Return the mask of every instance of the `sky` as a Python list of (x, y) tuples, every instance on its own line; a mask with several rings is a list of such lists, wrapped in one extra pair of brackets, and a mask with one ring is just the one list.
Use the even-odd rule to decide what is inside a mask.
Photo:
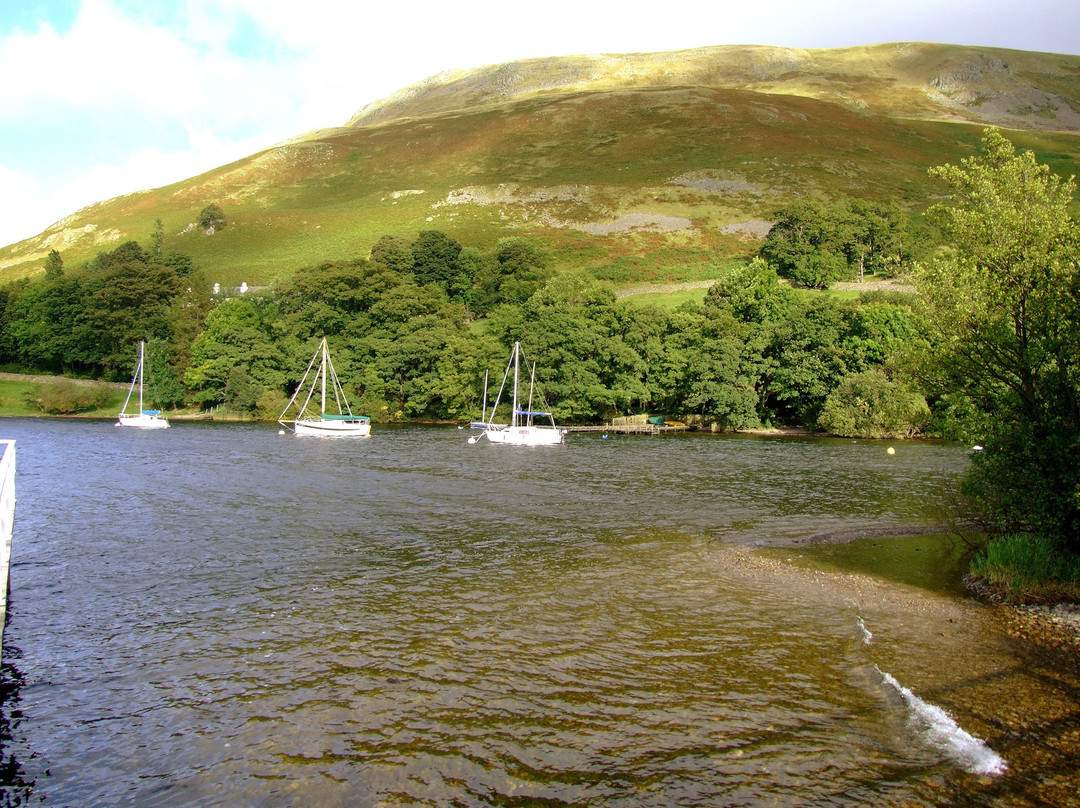
[(38, 234), (51, 224), (94, 202), (183, 180), (311, 130), (342, 125), (362, 106), (436, 73), (534, 57), (607, 53), (656, 52), (715, 45), (752, 44), (802, 48), (842, 47), (908, 40), (1080, 54), (1080, 4), (1069, 0), (813, 0), (759, 0), (750, 3), (727, 0), (669, 0), (662, 2), (556, 0), (528, 3), (499, 0), (379, 0), (26, 0), (0, 0), (0, 247)]

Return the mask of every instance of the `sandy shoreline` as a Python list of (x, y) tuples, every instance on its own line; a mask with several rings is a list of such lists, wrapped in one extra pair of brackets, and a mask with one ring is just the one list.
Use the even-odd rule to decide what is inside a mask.
[[(978, 596), (967, 602), (883, 581), (867, 574), (816, 570), (795, 565), (747, 546), (731, 546), (725, 553), (728, 566), (742, 576), (754, 579), (783, 579), (783, 585), (802, 598), (819, 599), (834, 602), (847, 602), (856, 608), (893, 611), (934, 616), (948, 622), (959, 622), (970, 608), (987, 608), (996, 611), (1007, 633), (1015, 638), (1034, 643), (1046, 649), (1068, 652), (1080, 666), (1080, 604), (1022, 605), (1000, 603)], [(845, 543), (856, 539), (886, 536), (909, 536), (947, 532), (943, 526), (913, 526), (908, 527), (850, 530), (817, 534), (793, 541), (792, 546)]]
[(770, 554), (745, 546), (725, 547), (723, 561), (727, 569), (738, 577), (762, 584), (769, 582), (776, 583), (803, 602), (847, 603), (857, 610), (880, 610), (931, 615), (946, 621), (961, 619), (970, 604), (930, 592), (885, 581), (864, 573), (828, 571), (796, 565), (779, 557), (783, 548), (770, 548)]

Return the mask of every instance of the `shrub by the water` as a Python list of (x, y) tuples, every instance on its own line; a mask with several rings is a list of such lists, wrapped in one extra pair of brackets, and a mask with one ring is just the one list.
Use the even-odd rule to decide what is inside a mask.
[(880, 367), (845, 377), (827, 398), (818, 422), (820, 427), (834, 434), (846, 437), (877, 438), (895, 437), (900, 438), (913, 436), (929, 420), (930, 411), (925, 399), (917, 392), (904, 385), (891, 381)]
[(111, 398), (110, 391), (102, 385), (77, 385), (69, 379), (60, 378), (55, 381), (39, 385), (27, 393), (27, 403), (38, 408), (45, 413), (53, 415), (64, 415), (88, 412), (108, 405)]

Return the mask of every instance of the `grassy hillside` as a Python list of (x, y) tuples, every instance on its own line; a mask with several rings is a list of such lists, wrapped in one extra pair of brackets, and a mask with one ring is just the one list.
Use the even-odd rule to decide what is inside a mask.
[(893, 43), (850, 48), (814, 50), (753, 46), (723, 46), (663, 53), (535, 59), (440, 74), (362, 108), (351, 120), (349, 125), (374, 124), (407, 117), (420, 118), (547, 94), (650, 87), (701, 86), (816, 98), (898, 117), (960, 121), (1014, 128), (1080, 129), (1080, 105), (1076, 102), (1080, 57), (923, 43)]
[[(895, 200), (920, 210), (940, 191), (927, 177), (926, 168), (973, 154), (987, 118), (1004, 105), (1012, 110), (1010, 138), (1066, 176), (1080, 169), (1080, 93), (1080, 58), (942, 46), (910, 45), (822, 51), (747, 48), (522, 62), (426, 81), (358, 114), (349, 126), (316, 132), (183, 182), (110, 200), (75, 213), (38, 236), (0, 250), (0, 281), (40, 273), (49, 249), (58, 249), (69, 268), (128, 238), (147, 243), (157, 218), (164, 222), (167, 249), (191, 254), (213, 282), (261, 284), (306, 264), (365, 255), (380, 234), (414, 236), (421, 229), (441, 229), (465, 244), (486, 247), (508, 234), (538, 238), (559, 268), (584, 267), (619, 284), (702, 279), (715, 275), (717, 265), (755, 250), (772, 211), (795, 198), (833, 199), (842, 196)], [(200, 210), (214, 201), (229, 219), (225, 228), (209, 236), (193, 224)]]

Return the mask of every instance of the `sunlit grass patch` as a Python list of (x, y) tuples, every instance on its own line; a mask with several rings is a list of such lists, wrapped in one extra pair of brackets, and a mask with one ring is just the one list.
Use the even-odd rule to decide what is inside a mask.
[(707, 292), (707, 288), (694, 288), (696, 289), (683, 290), (667, 293), (651, 293), (631, 295), (623, 299), (636, 306), (643, 306), (654, 305), (667, 309), (674, 309), (686, 303), (700, 305), (703, 301)]
[(975, 587), (984, 590), (993, 597), (1010, 602), (1035, 602), (1080, 601), (1080, 557), (1065, 556), (1048, 538), (1038, 535), (1014, 534), (993, 539), (972, 561), (970, 579)]

